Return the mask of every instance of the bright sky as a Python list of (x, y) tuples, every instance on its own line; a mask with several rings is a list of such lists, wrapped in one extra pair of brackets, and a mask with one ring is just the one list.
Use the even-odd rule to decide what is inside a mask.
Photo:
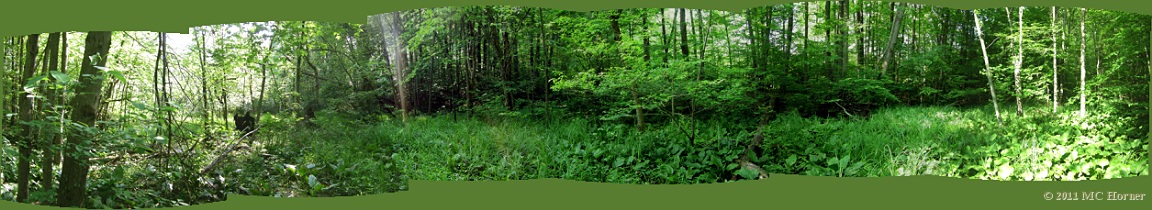
[(176, 51), (184, 51), (189, 49), (190, 45), (194, 43), (193, 36), (190, 34), (167, 33), (169, 45), (171, 47)]

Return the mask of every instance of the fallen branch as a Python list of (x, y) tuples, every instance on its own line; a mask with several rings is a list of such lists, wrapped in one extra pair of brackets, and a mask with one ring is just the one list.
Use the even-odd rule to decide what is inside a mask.
[(845, 114), (850, 117), (854, 116), (850, 114), (848, 110), (837, 102), (834, 102), (834, 104), (835, 104), (842, 109)]
[(237, 141), (231, 145), (227, 147), (228, 149), (221, 154), (216, 158), (208, 165), (203, 168), (200, 172), (200, 174), (205, 174), (210, 171), (224, 159), (230, 156), (231, 152), (232, 152), (240, 147), (238, 145), (257, 131), (260, 129), (256, 128), (249, 132), (244, 134), (241, 138), (237, 139)]
[[(744, 169), (749, 170), (756, 171), (758, 174), (757, 179), (765, 179), (769, 177), (769, 174), (764, 170), (751, 161), (751, 157), (759, 157), (753, 149), (758, 148), (763, 140), (763, 121), (762, 124), (757, 130), (752, 142), (745, 149), (745, 153), (737, 162), (740, 167)], [(729, 180), (735, 180), (739, 178), (737, 174), (733, 174), (732, 178)]]

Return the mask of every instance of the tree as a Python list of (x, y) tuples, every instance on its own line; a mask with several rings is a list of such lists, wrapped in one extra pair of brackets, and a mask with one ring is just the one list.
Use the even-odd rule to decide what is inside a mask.
[(686, 13), (684, 8), (679, 8), (678, 13), (679, 17), (679, 21), (680, 30), (679, 28), (680, 36), (680, 47), (682, 56), (686, 58), (689, 56), (689, 52), (687, 30), (686, 25), (687, 27), (687, 22), (685, 17)]
[[(888, 44), (886, 45), (883, 57), (881, 76), (882, 78), (886, 78), (886, 75), (891, 57), (892, 57), (894, 44), (896, 43), (898, 33), (899, 33), (901, 25), (901, 21), (903, 16), (903, 9), (897, 9), (893, 17), (892, 26), (890, 30), (890, 34)], [(895, 8), (895, 2), (893, 2), (893, 8)]]
[(1052, 38), (1052, 65), (1053, 71), (1052, 78), (1052, 112), (1055, 113), (1058, 111), (1058, 105), (1059, 101), (1058, 94), (1058, 68), (1057, 57), (1058, 53), (1057, 44), (1057, 29), (1055, 24), (1057, 16), (1057, 8), (1053, 5), (1052, 12), (1051, 27), (1053, 31)]
[(978, 10), (973, 10), (973, 16), (975, 21), (976, 27), (976, 34), (979, 39), (985, 66), (986, 76), (988, 81), (989, 91), (991, 95), (991, 99), (995, 113), (998, 124), (1002, 126), (1003, 124), (999, 110), (997, 100), (996, 98), (994, 85), (992, 77), (992, 71), (989, 62), (986, 45), (982, 35), (983, 33), (981, 29), (981, 23)]
[[(31, 157), (33, 152), (33, 126), (26, 125), (21, 127), (21, 133), (17, 145), (19, 152), (17, 171), (18, 175), (17, 202), (27, 202), (29, 190)], [(38, 53), (38, 47), (40, 34), (32, 34), (27, 36), (25, 47), (25, 60), (21, 81), (27, 81), (35, 76), (36, 60), (36, 56)], [(18, 101), (20, 121), (30, 123), (33, 113), (32, 107), (34, 98), (29, 96), (28, 91), (22, 91), (19, 95)]]
[(1086, 81), (1085, 58), (1086, 38), (1086, 34), (1084, 28), (1085, 23), (1086, 19), (1086, 8), (1081, 8), (1081, 14), (1082, 16), (1080, 21), (1081, 43), (1080, 50), (1081, 48), (1080, 57), (1080, 110), (1079, 115), (1082, 117), (1086, 116), (1086, 104), (1085, 85)]
[[(46, 189), (52, 189), (54, 180), (54, 166), (59, 158), (59, 152), (55, 148), (63, 139), (59, 129), (54, 129), (48, 133), (51, 135), (45, 138), (46, 142), (41, 146), (42, 150), (41, 175), (41, 186)], [(60, 60), (62, 53), (67, 51), (67, 46), (60, 43), (66, 38), (59, 32), (49, 34), (45, 53), (48, 57), (48, 65), (45, 71), (46, 75), (53, 75), (56, 73), (62, 73), (65, 71), (61, 67), (66, 60)], [(60, 92), (55, 91), (55, 87), (51, 87), (46, 89), (47, 106), (51, 106), (54, 112), (57, 112), (56, 106), (60, 101), (60, 96), (56, 95)], [(57, 76), (50, 76), (50, 83), (55, 84), (57, 80)], [(46, 106), (41, 106), (42, 110)]]
[[(5, 77), (0, 77), (0, 88), (0, 98), (0, 112), (7, 113), (7, 104), (6, 104), (8, 96), (8, 77), (4, 76)], [(6, 41), (2, 41), (4, 42), (0, 42), (0, 72), (8, 72), (8, 62), (7, 58), (8, 54), (8, 47), (9, 43)], [(0, 134), (6, 134), (6, 129), (5, 117), (0, 117)], [(0, 140), (7, 138), (7, 135), (0, 135)]]
[[(98, 105), (101, 100), (101, 90), (103, 86), (103, 69), (107, 61), (107, 55), (111, 46), (112, 31), (93, 31), (88, 33), (85, 42), (85, 49), (81, 71), (81, 75), (91, 75), (79, 77), (79, 87), (71, 105), (74, 109), (71, 116), (74, 122), (89, 127), (95, 127), (96, 116)], [(89, 169), (89, 155), (86, 150), (91, 137), (87, 132), (73, 130), (65, 145), (59, 191), (56, 203), (63, 207), (84, 207), (84, 203), (87, 199), (86, 187)]]
[(1023, 64), (1023, 38), (1024, 34), (1023, 27), (1023, 14), (1024, 8), (1022, 5), (1019, 9), (1018, 19), (1017, 23), (1019, 27), (1017, 34), (1018, 39), (1017, 42), (1018, 51), (1014, 65), (1015, 68), (1013, 77), (1014, 83), (1016, 107), (1016, 112), (1017, 116), (1023, 116), (1023, 111), (1021, 99), (1021, 92), (1020, 79), (1021, 67)]

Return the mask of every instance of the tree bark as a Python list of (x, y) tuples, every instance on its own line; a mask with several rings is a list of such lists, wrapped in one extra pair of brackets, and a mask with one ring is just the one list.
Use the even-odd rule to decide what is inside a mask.
[(686, 13), (684, 8), (679, 8), (679, 14), (678, 12), (680, 23), (679, 21), (680, 29), (680, 45), (682, 56), (687, 58), (689, 55), (689, 50), (688, 43), (686, 18), (685, 17)]
[[(71, 104), (74, 109), (71, 117), (76, 123), (91, 127), (95, 122), (98, 103), (101, 99), (100, 91), (103, 86), (102, 71), (96, 66), (104, 66), (107, 62), (107, 56), (111, 43), (111, 31), (94, 31), (88, 33), (85, 43), (85, 51), (82, 64), (81, 75), (94, 75), (79, 77), (80, 86)], [(87, 141), (92, 136), (85, 136), (82, 132), (76, 131), (72, 133), (66, 144), (59, 189), (57, 199), (57, 205), (64, 207), (82, 207), (87, 199), (86, 194), (86, 187), (89, 168), (88, 156), (84, 150), (88, 149)], [(94, 62), (93, 58), (97, 58)]]
[(1024, 10), (1024, 6), (1020, 6), (1018, 10), (1018, 20), (1017, 22), (1019, 29), (1017, 33), (1018, 40), (1017, 41), (1018, 52), (1015, 64), (1014, 74), (1013, 78), (1014, 78), (1015, 99), (1017, 107), (1016, 108), (1016, 112), (1017, 116), (1023, 116), (1023, 110), (1022, 105), (1021, 96), (1020, 75), (1023, 62), (1023, 38), (1024, 34), (1023, 27), (1023, 20), (1022, 18)]
[(1057, 34), (1056, 29), (1055, 21), (1057, 17), (1057, 8), (1053, 5), (1052, 10), (1051, 28), (1053, 32), (1052, 37), (1052, 65), (1053, 69), (1052, 90), (1052, 112), (1054, 113), (1058, 112), (1058, 107), (1059, 99), (1057, 94), (1059, 90), (1058, 89), (1058, 71), (1057, 56), (1058, 54), (1056, 34)]
[(1086, 16), (1086, 9), (1081, 7), (1081, 13), (1082, 15), (1080, 23), (1081, 40), (1080, 53), (1080, 105), (1080, 109), (1079, 114), (1082, 118), (1086, 116), (1086, 104), (1085, 83), (1086, 79), (1085, 60), (1085, 56), (1086, 40), (1084, 28), (1085, 24)]
[(666, 25), (667, 25), (665, 18), (665, 14), (666, 10), (664, 9), (660, 9), (660, 14), (661, 36), (663, 55), (663, 64), (667, 64), (670, 56), (669, 47), (670, 43), (667, 29)]
[[(46, 137), (47, 142), (41, 147), (42, 149), (41, 176), (41, 186), (45, 189), (52, 189), (55, 181), (54, 168), (54, 164), (58, 161), (59, 155), (57, 148), (60, 140), (62, 140), (60, 129), (55, 129), (47, 139)], [(62, 39), (61, 32), (51, 33), (46, 48), (49, 62), (48, 71), (53, 71), (66, 72), (59, 68), (59, 52), (68, 50), (65, 45), (62, 50), (60, 43)], [(47, 88), (46, 94), (48, 101), (48, 106), (51, 106), (55, 114), (56, 106), (60, 101), (55, 88)], [(50, 83), (54, 83), (58, 80), (53, 76), (49, 76)]]
[(888, 44), (886, 45), (881, 66), (881, 78), (886, 78), (886, 74), (888, 69), (889, 63), (891, 59), (896, 38), (900, 30), (901, 22), (903, 15), (903, 10), (901, 9), (895, 11), (895, 15), (893, 17), (893, 25), (890, 31), (890, 34)]
[(983, 58), (985, 65), (986, 76), (988, 81), (989, 91), (991, 95), (991, 100), (994, 106), (994, 110), (998, 125), (1004, 125), (1000, 114), (996, 97), (995, 92), (994, 85), (992, 77), (992, 73), (989, 62), (987, 52), (986, 45), (984, 40), (982, 36), (981, 23), (978, 10), (973, 10), (973, 16), (976, 24), (976, 28), (977, 36), (979, 39), (982, 51)]
[[(19, 153), (17, 169), (18, 178), (17, 185), (18, 183), (16, 201), (23, 203), (27, 201), (29, 195), (30, 171), (31, 158), (33, 151), (33, 127), (24, 125), (23, 124), (20, 136), (17, 141), (17, 146)], [(38, 53), (38, 46), (40, 38), (40, 34), (32, 34), (27, 36), (25, 47), (25, 60), (22, 75), (20, 81), (26, 81), (34, 76), (36, 65), (36, 57)], [(33, 111), (32, 106), (33, 97), (31, 99), (26, 91), (20, 91), (18, 101), (18, 114), (21, 122), (28, 122), (32, 120)]]

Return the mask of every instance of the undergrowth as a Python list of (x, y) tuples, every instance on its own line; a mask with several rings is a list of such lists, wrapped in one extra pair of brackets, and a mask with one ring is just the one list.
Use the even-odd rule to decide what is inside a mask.
[[(1001, 126), (983, 109), (963, 109), (944, 107), (907, 107), (881, 110), (867, 118), (822, 119), (801, 117), (794, 113), (783, 114), (767, 125), (763, 145), (765, 152), (756, 160), (767, 172), (821, 176), (863, 177), (929, 175), (991, 180), (1091, 180), (1146, 175), (1146, 141), (1127, 137), (1132, 130), (1123, 119), (1103, 114), (1080, 118), (1072, 113), (1039, 113), (1018, 117), (1006, 114), (1005, 124)], [(481, 120), (456, 119), (446, 116), (410, 118), (407, 123), (392, 121), (378, 125), (376, 130), (387, 130), (385, 138), (395, 140), (397, 156), (395, 160), (405, 174), (416, 180), (508, 180), (546, 178), (559, 178), (584, 181), (643, 184), (672, 184), (725, 182), (738, 168), (733, 162), (744, 152), (740, 142), (750, 140), (755, 128), (738, 129), (734, 122), (717, 121), (699, 122), (697, 138), (691, 142), (675, 126), (665, 125), (638, 132), (629, 125), (597, 122), (593, 119), (570, 119), (545, 123), (529, 123), (520, 119), (493, 123)]]

